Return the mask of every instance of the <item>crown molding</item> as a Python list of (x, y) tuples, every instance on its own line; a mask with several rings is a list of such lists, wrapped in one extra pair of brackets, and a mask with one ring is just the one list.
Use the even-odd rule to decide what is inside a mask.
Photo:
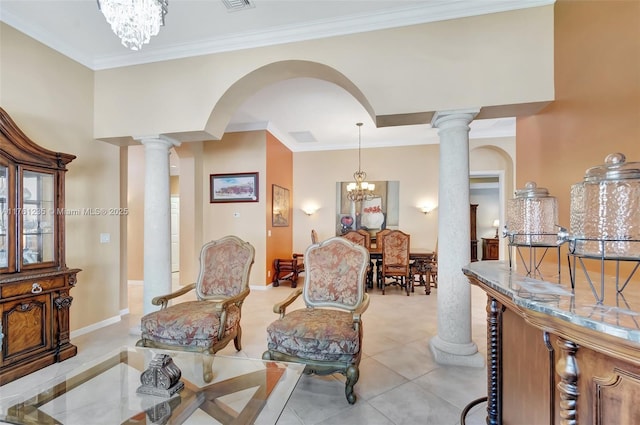
[(263, 31), (239, 32), (219, 37), (197, 40), (187, 43), (176, 43), (163, 46), (150, 44), (142, 51), (135, 52), (126, 50), (121, 54), (96, 56), (89, 52), (82, 52), (39, 27), (16, 16), (9, 11), (3, 10), (0, 20), (70, 58), (93, 70), (100, 70), (189, 57), (261, 47), (379, 30), (509, 11), (551, 5), (556, 0), (484, 0), (449, 0), (447, 1), (428, 1), (423, 3), (385, 11), (303, 22), (271, 28)]

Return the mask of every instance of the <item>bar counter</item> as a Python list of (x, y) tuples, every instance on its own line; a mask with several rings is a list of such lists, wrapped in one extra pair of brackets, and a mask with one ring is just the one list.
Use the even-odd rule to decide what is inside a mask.
[[(568, 268), (548, 267), (536, 272), (536, 278), (526, 276), (502, 261), (473, 262), (462, 269), (472, 283), (487, 292), (487, 367), (488, 373), (487, 424), (624, 424), (639, 423), (640, 413), (640, 281), (631, 279), (622, 292), (616, 291), (616, 277), (604, 277), (601, 293), (600, 274), (576, 269), (570, 274)], [(623, 287), (624, 278), (619, 278), (618, 287)], [(570, 283), (573, 274), (575, 289)]]

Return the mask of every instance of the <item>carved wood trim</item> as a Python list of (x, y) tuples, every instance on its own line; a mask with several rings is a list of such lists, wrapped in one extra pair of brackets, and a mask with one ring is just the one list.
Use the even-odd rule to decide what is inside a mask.
[(558, 344), (561, 351), (561, 357), (556, 366), (556, 371), (561, 379), (557, 386), (560, 397), (560, 423), (563, 425), (578, 425), (577, 413), (578, 395), (579, 397), (578, 384), (579, 371), (576, 358), (576, 354), (579, 348), (577, 344), (559, 337)]
[(555, 351), (552, 344), (550, 340), (550, 334), (544, 330), (543, 335), (543, 340), (549, 354), (549, 374), (548, 378), (549, 386), (549, 424), (553, 424), (555, 420), (555, 377), (553, 365), (555, 365)]
[(488, 295), (486, 311), (487, 311), (487, 358), (488, 356), (487, 379), (488, 392), (487, 401), (487, 416), (486, 423), (489, 425), (497, 425), (502, 423), (502, 351), (502, 317), (505, 307), (494, 298)]

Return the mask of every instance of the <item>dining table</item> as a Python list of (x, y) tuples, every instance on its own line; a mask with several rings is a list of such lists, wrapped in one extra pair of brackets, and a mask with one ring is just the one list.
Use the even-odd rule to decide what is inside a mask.
[[(418, 247), (412, 247), (409, 254), (411, 274), (413, 278), (411, 282), (412, 286), (411, 290), (413, 291), (413, 286), (425, 286), (425, 295), (430, 295), (431, 291), (431, 269), (435, 253), (433, 249)], [(381, 287), (382, 278), (380, 274), (382, 261), (382, 248), (372, 244), (369, 250), (371, 265), (370, 272), (366, 282), (369, 289), (373, 289), (374, 275), (376, 278), (377, 287)]]

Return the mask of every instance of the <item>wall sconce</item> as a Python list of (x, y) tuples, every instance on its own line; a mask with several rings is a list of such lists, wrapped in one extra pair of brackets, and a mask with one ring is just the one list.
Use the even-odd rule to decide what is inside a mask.
[(435, 208), (433, 205), (424, 205), (419, 207), (418, 207), (420, 211), (426, 215), (432, 212)]
[(310, 216), (314, 214), (320, 208), (313, 206), (307, 206), (300, 209), (307, 215)]

